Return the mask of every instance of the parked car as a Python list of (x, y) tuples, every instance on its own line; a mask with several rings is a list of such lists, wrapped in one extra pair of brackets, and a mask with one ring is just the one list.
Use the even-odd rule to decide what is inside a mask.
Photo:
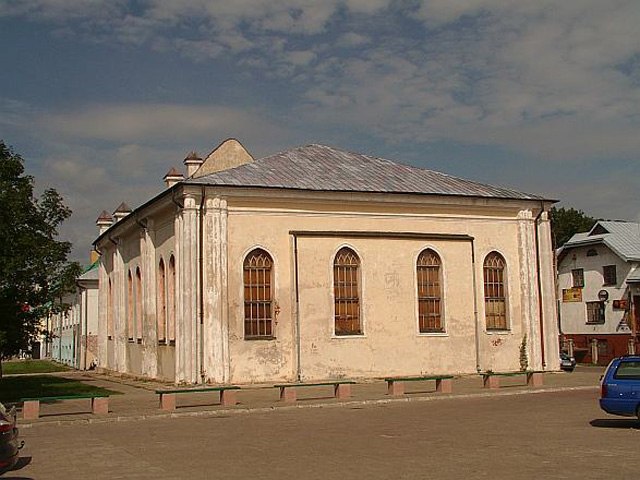
[(605, 412), (616, 415), (627, 416), (637, 416), (640, 420), (640, 356), (635, 355), (620, 357), (613, 359), (608, 366), (601, 380), (601, 391), (600, 406)]
[(574, 357), (568, 355), (567, 353), (561, 352), (560, 355), (560, 368), (565, 371), (573, 371), (576, 365), (576, 361)]
[(12, 469), (18, 460), (19, 451), (22, 446), (18, 440), (18, 430), (16, 426), (16, 411), (14, 406), (9, 412), (0, 402), (0, 475)]

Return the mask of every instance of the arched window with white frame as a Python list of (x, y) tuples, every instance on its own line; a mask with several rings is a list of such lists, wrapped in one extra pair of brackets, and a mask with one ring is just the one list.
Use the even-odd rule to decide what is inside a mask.
[(175, 288), (176, 272), (174, 255), (171, 255), (169, 262), (169, 269), (167, 281), (167, 287), (168, 319), (168, 339), (170, 344), (175, 345), (175, 335), (176, 323), (175, 294), (176, 296)]
[(343, 247), (337, 253), (334, 259), (333, 271), (334, 289), (334, 315), (335, 335), (360, 335), (363, 333), (361, 317), (360, 298), (360, 259), (356, 252), (348, 247)]
[(417, 273), (418, 310), (419, 314), (419, 333), (439, 333), (444, 332), (444, 324), (442, 316), (442, 310), (443, 306), (442, 297), (442, 282), (441, 261), (439, 255), (431, 249), (424, 249), (418, 257), (416, 267)]
[(166, 328), (167, 320), (166, 309), (167, 311), (165, 284), (166, 276), (164, 260), (161, 257), (158, 268), (157, 301), (157, 334), (158, 342), (162, 343), (166, 343)]
[(495, 251), (488, 254), (485, 258), (483, 268), (486, 330), (508, 330), (508, 325), (506, 295), (506, 261), (502, 255)]
[(136, 334), (138, 343), (142, 343), (143, 333), (143, 319), (142, 298), (143, 300), (142, 281), (140, 267), (136, 267), (136, 273), (135, 275), (136, 279), (135, 292), (136, 329)]
[(273, 292), (272, 288), (273, 280), (273, 261), (269, 253), (262, 249), (256, 248), (249, 253), (244, 260), (243, 269), (244, 291), (244, 334), (246, 339), (259, 338), (269, 338), (273, 336)]

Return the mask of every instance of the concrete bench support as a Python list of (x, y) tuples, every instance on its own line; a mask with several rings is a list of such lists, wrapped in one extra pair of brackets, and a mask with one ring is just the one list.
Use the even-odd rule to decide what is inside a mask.
[(391, 396), (399, 396), (404, 394), (404, 383), (401, 381), (387, 380), (388, 388), (388, 394)]
[(91, 399), (92, 413), (96, 415), (104, 415), (108, 414), (109, 410), (109, 397), (96, 397)]
[(498, 376), (490, 375), (484, 375), (483, 378), (483, 384), (484, 388), (493, 389), (499, 389), (500, 387), (500, 379)]
[(339, 399), (350, 399), (351, 397), (351, 385), (349, 384), (336, 384), (334, 390), (334, 396)]
[(287, 402), (293, 402), (297, 401), (297, 394), (295, 388), (291, 387), (280, 386), (280, 400)]
[(436, 379), (436, 391), (440, 393), (452, 393), (453, 379)]
[(31, 400), (29, 401), (24, 401), (23, 406), (23, 419), (39, 419), (40, 403), (38, 400)]
[(220, 404), (223, 406), (234, 406), (237, 404), (237, 400), (236, 389), (231, 389), (227, 390), (220, 390)]
[(540, 372), (530, 372), (532, 373), (527, 373), (527, 385), (529, 386), (538, 387), (543, 386), (543, 374)]
[(162, 410), (168, 411), (172, 411), (176, 409), (176, 395), (174, 394), (165, 393), (159, 395), (159, 405)]

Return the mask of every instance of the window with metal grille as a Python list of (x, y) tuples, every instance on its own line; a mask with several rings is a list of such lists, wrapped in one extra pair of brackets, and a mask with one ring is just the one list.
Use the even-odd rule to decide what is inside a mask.
[(351, 248), (345, 247), (337, 252), (334, 262), (334, 283), (335, 335), (355, 335), (362, 334), (359, 299), (360, 295), (359, 288), (360, 261), (358, 256)]
[(507, 330), (507, 325), (505, 275), (505, 271), (506, 263), (503, 257), (497, 252), (490, 252), (485, 259), (483, 271), (484, 277), (485, 311), (486, 326), (487, 330)]
[(440, 257), (433, 250), (427, 249), (420, 254), (417, 261), (417, 280), (418, 294), (419, 316), (419, 329), (420, 333), (444, 332), (442, 317), (441, 269)]
[(166, 305), (165, 282), (166, 274), (164, 260), (160, 259), (158, 271), (157, 300), (157, 334), (158, 342), (165, 343), (166, 341)]
[(586, 302), (587, 314), (587, 323), (600, 324), (605, 322), (605, 303), (602, 301), (596, 301), (592, 302)]
[(570, 272), (572, 273), (572, 278), (573, 282), (572, 287), (577, 288), (583, 288), (584, 286), (584, 270), (582, 269), (574, 269)]
[(270, 338), (274, 336), (272, 322), (272, 286), (273, 260), (267, 252), (261, 249), (255, 249), (246, 256), (244, 263), (244, 326), (246, 339), (257, 338)]
[(133, 279), (131, 271), (129, 269), (128, 274), (127, 302), (127, 333), (129, 342), (134, 340), (134, 317), (133, 319), (134, 311), (133, 284)]
[(175, 280), (176, 276), (175, 265), (175, 259), (172, 254), (169, 261), (169, 273), (167, 281), (168, 285), (167, 292), (168, 290), (168, 339), (170, 344), (175, 346), (175, 324), (176, 320), (175, 303)]
[(617, 278), (616, 265), (608, 265), (603, 267), (604, 285), (617, 285)]
[(142, 339), (143, 322), (142, 313), (142, 281), (140, 267), (136, 267), (136, 284), (135, 288), (136, 292), (136, 332), (138, 343), (141, 343)]
[(114, 331), (114, 320), (113, 313), (114, 305), (113, 292), (112, 281), (109, 277), (108, 284), (108, 291), (107, 314), (107, 331), (108, 339), (112, 339)]

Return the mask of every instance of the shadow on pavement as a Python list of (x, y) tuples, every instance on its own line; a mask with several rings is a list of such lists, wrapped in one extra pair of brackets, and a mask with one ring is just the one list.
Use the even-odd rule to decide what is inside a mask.
[(591, 426), (599, 428), (607, 428), (630, 429), (640, 429), (640, 420), (629, 418), (627, 419), (595, 419), (589, 422)]

